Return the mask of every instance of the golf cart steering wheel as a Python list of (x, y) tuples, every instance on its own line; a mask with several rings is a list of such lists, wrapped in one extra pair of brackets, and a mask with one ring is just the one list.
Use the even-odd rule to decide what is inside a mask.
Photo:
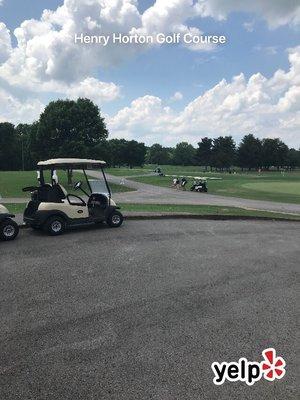
[(82, 183), (82, 181), (79, 181), (74, 184), (74, 189), (77, 190), (81, 189)]

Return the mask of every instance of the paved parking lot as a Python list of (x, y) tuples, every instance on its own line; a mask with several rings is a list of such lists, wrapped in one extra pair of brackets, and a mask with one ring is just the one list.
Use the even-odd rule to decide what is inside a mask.
[[(19, 238), (13, 243), (0, 243), (0, 297), (1, 301), (0, 366), (0, 399), (57, 399), (61, 400), (118, 399), (130, 400), (159, 399), (164, 400), (211, 399), (298, 399), (297, 374), (297, 332), (296, 311), (299, 300), (297, 283), (300, 254), (299, 245), (300, 223), (240, 221), (156, 220), (152, 221), (128, 221), (121, 229), (97, 228), (70, 232), (61, 237), (49, 237), (37, 232), (22, 230)], [(287, 372), (282, 380), (271, 383), (263, 380), (250, 387), (243, 383), (226, 383), (219, 387), (213, 385), (212, 361), (236, 361), (241, 357), (261, 362), (261, 350), (273, 346), (286, 360)]]

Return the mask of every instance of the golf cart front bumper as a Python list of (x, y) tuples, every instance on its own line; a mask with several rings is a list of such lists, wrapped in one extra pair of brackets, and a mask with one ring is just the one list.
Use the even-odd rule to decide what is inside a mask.
[(15, 215), (14, 214), (6, 213), (2, 213), (4, 214), (0, 214), (0, 222), (4, 221), (5, 220), (11, 218), (15, 218)]

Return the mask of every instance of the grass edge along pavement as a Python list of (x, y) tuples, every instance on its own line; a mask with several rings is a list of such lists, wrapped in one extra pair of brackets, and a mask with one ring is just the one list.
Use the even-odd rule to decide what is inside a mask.
[[(223, 219), (238, 218), (236, 219), (251, 218), (260, 218), (264, 219), (300, 221), (300, 214), (290, 214), (258, 210), (253, 210), (235, 207), (198, 205), (193, 205), (149, 204), (119, 203), (122, 212), (126, 213), (137, 213), (137, 217), (142, 215), (150, 217), (156, 214), (172, 217), (173, 216), (196, 216), (206, 218), (204, 217), (210, 218), (211, 217)], [(12, 203), (10, 204), (5, 204), (11, 213), (18, 214), (23, 213), (26, 204), (21, 204)]]

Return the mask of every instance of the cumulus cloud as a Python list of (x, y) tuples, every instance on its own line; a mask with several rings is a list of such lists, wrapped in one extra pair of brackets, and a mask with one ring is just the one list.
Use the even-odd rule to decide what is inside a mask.
[[(80, 44), (74, 42), (75, 34), (82, 33), (92, 35), (107, 35), (113, 33), (132, 34), (136, 33), (154, 35), (161, 32), (167, 34), (172, 32), (189, 33), (199, 35), (203, 33), (200, 29), (188, 24), (191, 19), (198, 16), (210, 16), (216, 19), (224, 19), (230, 13), (234, 11), (243, 11), (254, 12), (266, 18), (270, 26), (274, 27), (289, 23), (294, 24), (300, 22), (300, 4), (293, 0), (275, 0), (271, 2), (267, 0), (254, 0), (250, 2), (237, 0), (158, 0), (142, 13), (138, 12), (138, 0), (64, 0), (64, 3), (55, 10), (44, 10), (40, 20), (33, 19), (24, 21), (13, 31), (18, 45), (11, 47), (11, 40), (9, 32), (2, 22), (0, 26), (0, 76), (10, 84), (34, 91), (51, 91), (58, 92), (57, 88), (69, 88), (66, 92), (72, 91), (72, 84), (86, 85), (81, 82), (94, 75), (95, 70), (115, 65), (152, 46), (133, 44), (129, 45), (113, 44), (107, 46)], [(211, 50), (213, 46), (205, 44), (194, 44), (188, 46), (192, 51)], [(107, 86), (100, 81), (97, 86), (107, 90)]]
[(173, 96), (171, 96), (170, 100), (173, 101), (179, 101), (183, 99), (183, 96), (181, 92), (177, 91), (178, 92), (175, 92)]
[(286, 72), (279, 69), (269, 80), (259, 73), (253, 75), (247, 80), (243, 74), (236, 76), (228, 83), (225, 79), (187, 105), (181, 112), (177, 113), (170, 108), (165, 106), (160, 98), (151, 96), (142, 97), (133, 101), (130, 106), (119, 111), (116, 115), (109, 119), (109, 127), (113, 135), (144, 140), (148, 143), (159, 141), (167, 145), (174, 144), (180, 140), (185, 140), (195, 143), (203, 136), (232, 135), (238, 140), (243, 135), (250, 132), (262, 137), (280, 137), (292, 146), (300, 146), (300, 46), (289, 50), (290, 69)]
[[(265, 19), (271, 29), (285, 24), (296, 25), (300, 23), (300, 3), (294, 0), (254, 0), (250, 1), (230, 0), (158, 0), (141, 14), (136, 0), (65, 0), (55, 11), (45, 10), (39, 20), (25, 20), (14, 32), (17, 45), (12, 48), (10, 31), (0, 22), (0, 76), (6, 83), (5, 87), (16, 86), (28, 92), (57, 94), (61, 97), (88, 97), (98, 103), (114, 100), (120, 96), (120, 88), (112, 82), (102, 82), (94, 77), (95, 71), (103, 69), (119, 63), (147, 49), (147, 45), (119, 45), (107, 46), (74, 44), (74, 34), (105, 35), (113, 32), (125, 34), (142, 33), (148, 34), (177, 32), (201, 34), (200, 30), (188, 23), (194, 17), (211, 17), (221, 21), (234, 11), (251, 12)], [(289, 51), (290, 69), (286, 72), (279, 69), (270, 80), (257, 73), (247, 80), (242, 73), (228, 82), (223, 80), (190, 103), (179, 114), (166, 106), (160, 98), (148, 95), (137, 99), (109, 119), (109, 125), (114, 136), (134, 137), (150, 143), (160, 140), (169, 145), (183, 139), (195, 142), (203, 135), (230, 134), (239, 136), (250, 131), (259, 135), (280, 135), (291, 144), (299, 142), (299, 107), (300, 51), (298, 47)], [(0, 96), (0, 119), (29, 121), (37, 117), (44, 104), (36, 100), (22, 101), (1, 89)], [(190, 50), (211, 50), (211, 47), (193, 45)], [(270, 53), (274, 52), (274, 48), (270, 48)]]
[(296, 0), (253, 0), (249, 1), (233, 0), (198, 0), (196, 7), (199, 14), (200, 15), (208, 17), (209, 16), (219, 20), (224, 20), (231, 12), (244, 12), (253, 13), (266, 20), (270, 28), (276, 28), (280, 26), (288, 24), (293, 25), (300, 25), (300, 3)]
[(88, 98), (98, 104), (105, 102), (114, 100), (120, 96), (120, 88), (112, 82), (108, 83), (105, 82), (101, 82), (96, 79), (92, 77), (88, 77), (79, 83), (79, 84), (68, 86), (64, 91), (68, 97), (72, 99), (76, 99), (79, 97)]
[(11, 43), (10, 33), (5, 24), (1, 22), (0, 23), (0, 63), (2, 63), (6, 61), (10, 55), (12, 50)]
[[(106, 46), (74, 43), (74, 36), (81, 33), (98, 36), (115, 33), (130, 34), (155, 34), (159, 32), (168, 33), (175, 31), (184, 33), (191, 32), (195, 34), (201, 33), (198, 28), (186, 26), (184, 22), (191, 17), (196, 15), (195, 6), (193, 0), (158, 0), (142, 14), (138, 13), (137, 0), (65, 0), (63, 5), (53, 11), (45, 10), (42, 15), (40, 20), (33, 19), (25, 21), (13, 31), (18, 45), (11, 50), (9, 36), (4, 24), (0, 28), (0, 39), (5, 45), (4, 57), (5, 62), (0, 66), (0, 76), (12, 85), (16, 85), (37, 91), (44, 90), (50, 90), (60, 84), (69, 85), (80, 82), (91, 76), (97, 68), (105, 68), (119, 63), (141, 51), (145, 50), (149, 45), (130, 44), (125, 46), (121, 44), (110, 44)], [(211, 50), (211, 46), (203, 44), (189, 47), (193, 50)]]
[(8, 121), (15, 124), (24, 123), (30, 123), (36, 119), (44, 109), (44, 105), (39, 100), (35, 99), (26, 100), (24, 101), (17, 98), (9, 93), (5, 90), (0, 88), (0, 122), (4, 122)]

